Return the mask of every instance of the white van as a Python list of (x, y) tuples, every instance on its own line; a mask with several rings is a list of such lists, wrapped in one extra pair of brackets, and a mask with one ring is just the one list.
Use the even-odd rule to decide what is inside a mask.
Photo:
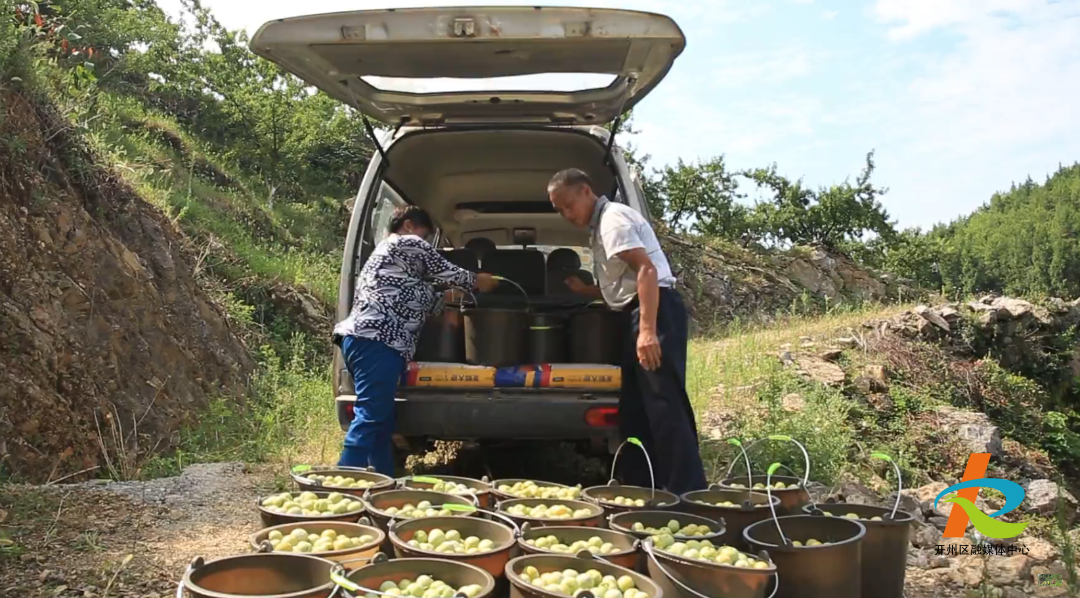
[[(440, 227), (438, 245), (456, 256), (471, 238), (485, 237), (506, 250), (505, 261), (519, 279), (534, 281), (530, 306), (556, 305), (567, 298), (554, 296), (536, 248), (569, 247), (585, 255), (590, 233), (565, 222), (550, 206), (545, 187), (553, 173), (572, 166), (589, 172), (600, 192), (648, 215), (641, 188), (604, 124), (615, 122), (663, 79), (686, 44), (680, 28), (667, 16), (622, 10), (527, 7), (473, 7), (358, 11), (275, 20), (264, 25), (251, 40), (251, 50), (392, 129), (382, 136), (367, 128), (377, 147), (360, 187), (348, 231), (342, 266), (337, 315), (344, 320), (351, 307), (356, 276), (375, 245), (383, 238), (390, 212), (408, 202), (425, 208)], [(401, 387), (398, 397), (395, 438), (400, 446), (434, 439), (491, 441), (525, 439), (580, 440), (609, 448), (617, 437), (618, 390), (586, 391), (547, 388), (425, 389)], [(547, 73), (606, 75), (606, 82), (588, 89), (487, 91), (489, 87), (521, 85), (520, 77)], [(334, 385), (340, 423), (346, 429), (352, 418), (353, 382), (335, 348)], [(467, 90), (437, 91), (452, 84)]]

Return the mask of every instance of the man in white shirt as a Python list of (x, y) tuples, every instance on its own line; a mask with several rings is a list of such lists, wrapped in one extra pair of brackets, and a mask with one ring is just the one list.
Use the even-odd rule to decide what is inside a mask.
[[(594, 265), (598, 286), (592, 288), (575, 278), (568, 278), (567, 285), (576, 292), (604, 300), (609, 306), (626, 314), (624, 353), (622, 364), (622, 390), (619, 409), (620, 431), (624, 438), (634, 436), (642, 440), (653, 457), (657, 485), (677, 494), (707, 488), (700, 455), (694, 415), (685, 386), (688, 327), (688, 315), (681, 296), (674, 290), (675, 279), (655, 233), (643, 215), (628, 206), (595, 195), (589, 175), (579, 169), (568, 169), (555, 174), (548, 186), (549, 197), (554, 207), (565, 219), (578, 226), (590, 228)], [(638, 456), (623, 476), (628, 484), (648, 486), (650, 482), (645, 460)]]

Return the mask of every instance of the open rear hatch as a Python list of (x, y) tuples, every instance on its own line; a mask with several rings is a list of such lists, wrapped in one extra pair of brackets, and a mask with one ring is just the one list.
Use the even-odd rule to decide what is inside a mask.
[[(336, 13), (275, 20), (263, 25), (251, 40), (252, 50), (343, 102), (372, 117), (391, 124), (518, 123), (599, 124), (611, 121), (638, 102), (661, 81), (686, 44), (680, 28), (667, 16), (623, 10), (531, 7), (471, 7), (374, 10)], [(546, 74), (596, 74), (610, 82), (567, 91), (548, 89), (489, 89), (504, 82), (497, 79)], [(386, 77), (406, 83), (396, 91)]]

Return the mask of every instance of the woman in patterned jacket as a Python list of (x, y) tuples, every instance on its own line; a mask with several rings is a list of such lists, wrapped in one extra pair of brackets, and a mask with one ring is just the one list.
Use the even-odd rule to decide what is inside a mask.
[(394, 427), (394, 399), (401, 373), (414, 354), (417, 338), (426, 318), (439, 313), (454, 289), (476, 289), (484, 292), (492, 290), (498, 285), (490, 274), (475, 274), (452, 264), (440, 255), (428, 241), (436, 229), (429, 215), (417, 206), (404, 206), (395, 211), (389, 223), (389, 236), (378, 244), (360, 272), (351, 311), (347, 318), (334, 327), (334, 340), (340, 345), (345, 363), (355, 383), (356, 400), (353, 419), (345, 439), (339, 465), (361, 467), (371, 466), (380, 473), (394, 475), (391, 438)]

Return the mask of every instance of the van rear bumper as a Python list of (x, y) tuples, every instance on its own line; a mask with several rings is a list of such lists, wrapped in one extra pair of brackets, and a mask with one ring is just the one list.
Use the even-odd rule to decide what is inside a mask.
[[(551, 389), (460, 391), (410, 389), (396, 398), (396, 434), (406, 437), (424, 437), (445, 440), (594, 440), (613, 441), (618, 438), (617, 417), (618, 393), (597, 394)], [(338, 418), (343, 431), (348, 428), (353, 416), (354, 395), (341, 395), (336, 398)]]

